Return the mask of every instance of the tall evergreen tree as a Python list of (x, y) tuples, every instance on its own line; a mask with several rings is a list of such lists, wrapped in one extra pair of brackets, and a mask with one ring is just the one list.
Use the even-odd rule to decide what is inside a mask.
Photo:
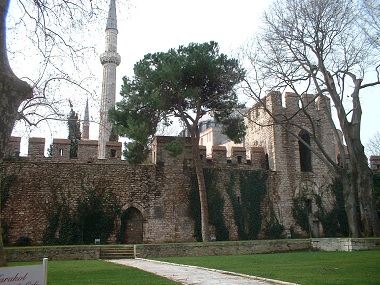
[(192, 146), (193, 159), (198, 182), (201, 210), (202, 238), (203, 242), (209, 240), (207, 199), (202, 164), (199, 149), (200, 132), (198, 126), (200, 119), (207, 114), (214, 117), (216, 121), (224, 123), (227, 134), (233, 134), (235, 141), (244, 131), (232, 132), (228, 129), (229, 123), (233, 123), (237, 127), (245, 127), (233, 119), (236, 108), (242, 107), (238, 102), (237, 95), (234, 88), (236, 84), (242, 81), (244, 77), (244, 73), (236, 59), (231, 59), (219, 52), (218, 44), (214, 42), (199, 44), (191, 43), (187, 47), (181, 46), (177, 49), (171, 49), (167, 52), (148, 54), (134, 66), (134, 76), (132, 80), (125, 78), (121, 93), (123, 97), (122, 101), (118, 103), (116, 111), (110, 112), (120, 135), (126, 136), (139, 143), (139, 147), (133, 147), (129, 149), (143, 150), (148, 143), (150, 138), (156, 133), (158, 123), (172, 124), (172, 117), (180, 119), (190, 135)]
[(70, 158), (77, 158), (78, 154), (78, 140), (81, 140), (80, 122), (78, 118), (78, 114), (74, 111), (71, 102), (70, 103), (71, 110), (67, 120), (68, 130), (68, 138), (71, 142), (70, 149)]

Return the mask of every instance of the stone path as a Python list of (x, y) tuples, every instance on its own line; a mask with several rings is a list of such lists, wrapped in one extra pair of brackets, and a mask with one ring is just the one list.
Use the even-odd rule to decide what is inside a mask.
[(295, 283), (291, 283), (268, 279), (230, 272), (204, 268), (201, 267), (184, 265), (170, 263), (144, 259), (136, 258), (138, 259), (131, 259), (109, 260), (107, 261), (114, 263), (133, 267), (162, 276), (182, 284), (191, 285), (195, 284), (200, 285), (211, 285), (215, 284), (222, 285), (273, 285), (277, 284), (286, 285), (296, 285)]

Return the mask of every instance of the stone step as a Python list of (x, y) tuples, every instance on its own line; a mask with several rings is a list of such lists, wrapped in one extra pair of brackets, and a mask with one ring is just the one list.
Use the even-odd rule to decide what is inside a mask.
[(100, 248), (100, 259), (131, 259), (135, 258), (135, 249), (133, 245), (131, 246), (126, 246), (122, 245), (124, 246), (104, 246)]

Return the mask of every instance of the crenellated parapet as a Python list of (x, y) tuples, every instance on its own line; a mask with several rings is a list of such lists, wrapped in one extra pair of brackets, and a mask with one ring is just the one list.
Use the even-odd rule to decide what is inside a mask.
[[(225, 146), (213, 146), (211, 155), (206, 155), (206, 146), (201, 145), (199, 148), (200, 157), (205, 166), (213, 166), (211, 165), (220, 166), (245, 166), (252, 168), (257, 168), (266, 169), (266, 156), (262, 147), (256, 147), (249, 149), (242, 147), (232, 147), (230, 156), (227, 155), (227, 150)], [(157, 136), (152, 143), (152, 164), (172, 165), (175, 164), (180, 165), (184, 162), (191, 166), (193, 160), (192, 153), (192, 148), (190, 138), (179, 138), (183, 140), (183, 152), (176, 156), (174, 156), (168, 149), (167, 145), (171, 144), (178, 137)]]
[[(78, 140), (77, 158), (70, 158), (71, 141), (68, 139), (62, 139), (54, 138), (50, 148), (51, 156), (45, 155), (45, 138), (29, 138), (28, 147), (28, 156), (23, 159), (38, 160), (48, 159), (52, 161), (73, 162), (91, 162), (112, 161), (116, 162), (121, 160), (122, 152), (122, 142), (107, 142), (106, 148), (107, 152), (107, 159), (98, 159), (97, 150), (98, 152), (98, 141), (94, 140)], [(231, 166), (236, 165), (247, 165), (253, 168), (267, 169), (267, 159), (263, 147), (252, 147), (248, 149), (241, 147), (231, 147), (231, 155), (227, 155), (227, 150), (225, 146), (213, 146), (211, 155), (206, 155), (206, 146), (199, 146), (200, 159), (208, 166), (213, 165), (220, 166), (227, 165)], [(154, 164), (169, 165), (182, 165), (183, 163), (191, 165), (193, 159), (191, 142), (190, 138), (180, 138), (184, 143), (182, 152), (176, 155), (171, 152), (167, 145), (179, 138), (177, 137), (163, 136), (156, 136), (152, 144), (151, 160), (147, 161)], [(8, 149), (9, 149), (8, 156), (19, 157), (21, 137), (12, 137)]]
[[(68, 160), (73, 160), (89, 162), (94, 162), (98, 160), (98, 140), (78, 140), (78, 149), (76, 158), (70, 158), (71, 141), (68, 139), (60, 139), (54, 138), (51, 146), (51, 155), (50, 159), (63, 161)], [(28, 159), (33, 160), (40, 160), (47, 157), (45, 154), (45, 138), (41, 138), (31, 137), (28, 142)], [(107, 142), (106, 147), (106, 151), (107, 155), (105, 160), (121, 160), (122, 152), (122, 142)], [(11, 137), (7, 152), (9, 157), (19, 157), (21, 146), (21, 137)]]

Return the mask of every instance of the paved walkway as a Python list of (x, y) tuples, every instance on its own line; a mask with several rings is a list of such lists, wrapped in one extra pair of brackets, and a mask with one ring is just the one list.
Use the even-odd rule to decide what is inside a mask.
[(133, 267), (162, 276), (182, 284), (191, 285), (211, 285), (215, 284), (222, 285), (273, 285), (277, 284), (288, 285), (296, 285), (295, 283), (291, 283), (257, 277), (241, 274), (193, 266), (183, 265), (144, 259), (136, 258), (138, 259), (131, 259), (109, 260), (107, 261), (114, 263)]

